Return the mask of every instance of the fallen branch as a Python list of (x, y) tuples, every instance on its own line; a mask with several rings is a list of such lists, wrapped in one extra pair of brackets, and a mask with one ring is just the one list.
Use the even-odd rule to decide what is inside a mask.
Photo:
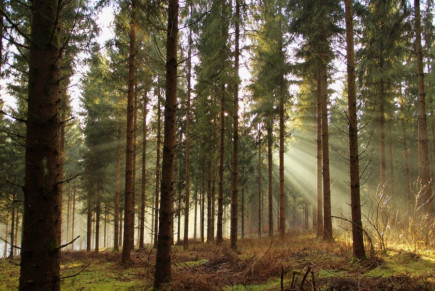
[(14, 245), (13, 245), (8, 241), (4, 239), (1, 237), (0, 236), (0, 240), (4, 241), (4, 242), (12, 247), (17, 249), (21, 249), (21, 247)]
[(69, 278), (75, 277), (82, 273), (90, 264), (91, 266), (91, 263), (89, 263), (77, 273), (72, 275), (66, 276), (59, 278), (62, 280)]

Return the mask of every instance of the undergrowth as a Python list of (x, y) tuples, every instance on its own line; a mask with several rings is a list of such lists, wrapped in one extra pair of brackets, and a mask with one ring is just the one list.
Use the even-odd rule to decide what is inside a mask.
[[(181, 246), (173, 246), (173, 281), (164, 288), (170, 290), (282, 290), (325, 290), (329, 288), (352, 290), (435, 290), (435, 259), (434, 252), (417, 253), (404, 250), (390, 249), (361, 261), (355, 260), (352, 256), (351, 246), (347, 243), (339, 240), (333, 243), (322, 241), (310, 233), (292, 233), (283, 240), (276, 238), (247, 239), (239, 240), (238, 253), (229, 249), (229, 242), (225, 241), (221, 246), (216, 246), (213, 242), (203, 244), (191, 242), (189, 250), (183, 250)], [(62, 253), (61, 268), (62, 290), (144, 290), (152, 288), (155, 258), (155, 249), (149, 249), (132, 252), (133, 264), (130, 268), (121, 267), (119, 254), (111, 252), (90, 253), (82, 251)], [(0, 262), (0, 290), (16, 290), (18, 286), (19, 268), (19, 260), (10, 261), (3, 258)]]

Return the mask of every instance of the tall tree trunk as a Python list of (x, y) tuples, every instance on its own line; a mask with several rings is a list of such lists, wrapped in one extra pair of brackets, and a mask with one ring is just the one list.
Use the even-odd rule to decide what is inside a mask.
[(380, 85), (380, 93), (381, 97), (380, 100), (379, 133), (380, 137), (379, 138), (379, 155), (380, 177), (380, 184), (381, 190), (386, 190), (386, 176), (385, 171), (386, 173), (385, 144), (385, 111), (384, 107), (385, 91), (384, 84), (383, 80), (381, 80)]
[(67, 224), (66, 231), (66, 241), (68, 241), (70, 236), (69, 237), (70, 225), (71, 206), (71, 196), (70, 185), (68, 185), (67, 202), (67, 215), (66, 220)]
[(119, 239), (118, 243), (121, 247), (122, 246), (123, 230), (123, 218), (122, 220), (123, 214), (123, 208), (120, 212), (119, 223)]
[(285, 91), (284, 78), (282, 75), (280, 82), (280, 88), (279, 109), (279, 229), (280, 237), (283, 238), (285, 237), (285, 205), (284, 184), (284, 129), (285, 131), (284, 124), (284, 97)]
[(421, 27), (420, 4), (420, 0), (414, 0), (415, 18), (415, 33), (416, 37), (415, 46), (417, 58), (418, 89), (418, 145), (419, 155), (421, 159), (419, 166), (419, 177), (423, 186), (427, 188), (424, 193), (424, 201), (421, 202), (426, 204), (426, 211), (429, 213), (433, 212), (432, 186), (430, 172), (430, 165), (428, 139), (427, 127), (426, 106), (426, 101), (424, 80), (423, 61), (423, 57), (421, 41)]
[(126, 147), (125, 181), (124, 219), (124, 234), (122, 254), (122, 264), (127, 265), (131, 264), (131, 258), (130, 254), (134, 247), (134, 218), (135, 214), (134, 207), (134, 156), (134, 135), (135, 95), (134, 91), (135, 87), (136, 59), (136, 31), (137, 27), (136, 14), (136, 8), (137, 4), (136, 0), (131, 0), (130, 30), (129, 37), (129, 57), (128, 61), (129, 65), (128, 82), (127, 110)]
[[(75, 216), (76, 198), (76, 184), (74, 183), (73, 187), (72, 210), (72, 225), (71, 227), (72, 239), (74, 239), (75, 231)], [(71, 250), (74, 250), (74, 241), (71, 245)]]
[(361, 216), (360, 187), (359, 164), (358, 137), (357, 107), (356, 102), (355, 77), (354, 43), (352, 2), (351, 0), (344, 0), (345, 4), (346, 39), (347, 47), (347, 70), (348, 92), (348, 109), (349, 131), (349, 144), (350, 176), (351, 197), (352, 227), (353, 249), (353, 255), (359, 259), (364, 259), (366, 255), (365, 254)]
[(108, 205), (109, 204), (105, 203), (105, 207), (104, 220), (104, 240), (103, 247), (106, 248), (107, 246), (107, 227), (108, 211)]
[(181, 191), (182, 193), (181, 184), (182, 186), (181, 179), (181, 159), (179, 159), (177, 170), (178, 174), (177, 180), (178, 180), (176, 184), (177, 184), (178, 197), (177, 206), (177, 242), (180, 242), (181, 232), (181, 199)]
[[(190, 121), (191, 99), (191, 82), (192, 60), (191, 61), (192, 53), (192, 47), (193, 43), (192, 36), (192, 30), (189, 28), (188, 45), (187, 72), (187, 95), (186, 118), (185, 140), (186, 144), (185, 155), (186, 161), (186, 165), (185, 190), (185, 198), (184, 221), (184, 237), (183, 248), (186, 250), (189, 246), (188, 236), (189, 238), (189, 221), (190, 199)], [(192, 7), (190, 7), (190, 11), (189, 13), (192, 17)], [(196, 216), (196, 203), (195, 205), (195, 218)], [(196, 234), (196, 227), (195, 232)]]
[[(207, 222), (207, 242), (211, 242), (213, 240), (212, 225), (212, 206), (211, 187), (211, 161), (208, 162), (207, 173)], [(212, 144), (212, 142), (210, 142), (210, 147)]]
[(395, 194), (395, 190), (394, 171), (394, 165), (392, 140), (393, 138), (391, 126), (392, 122), (392, 120), (391, 119), (388, 123), (388, 133), (389, 139), (388, 143), (389, 151), (389, 164), (390, 180), (389, 184), (390, 192), (391, 197), (393, 197), (393, 199), (397, 199), (396, 195)]
[(216, 239), (217, 244), (221, 244), (223, 241), (223, 195), (224, 187), (223, 189), (224, 181), (224, 169), (225, 139), (225, 116), (224, 112), (225, 108), (225, 92), (223, 87), (221, 91), (220, 101), (221, 105), (220, 112), (220, 131), (219, 154), (219, 175), (218, 192), (219, 190), (218, 197), (218, 208), (217, 231), (217, 241)]
[(116, 190), (114, 202), (115, 207), (114, 212), (114, 249), (115, 251), (119, 251), (120, 232), (119, 229), (120, 212), (119, 208), (120, 198), (120, 171), (121, 149), (121, 124), (118, 125), (117, 140), (117, 150), (116, 173)]
[(145, 224), (145, 218), (146, 196), (146, 161), (147, 139), (146, 140), (147, 135), (147, 88), (144, 94), (143, 106), (142, 135), (143, 135), (142, 140), (142, 166), (141, 189), (141, 195), (140, 218), (140, 223), (139, 244), (139, 249), (144, 249)]
[(262, 177), (261, 170), (261, 146), (260, 135), (259, 133), (258, 150), (258, 238), (260, 238), (261, 237), (262, 229), (261, 230), (262, 226), (262, 196), (261, 181)]
[(59, 116), (60, 97), (59, 92), (61, 53), (62, 9), (58, 0), (48, 0), (44, 1), (32, 1), (32, 7), (28, 85), (28, 105), (26, 139), (24, 197), (24, 209), (19, 290), (60, 290), (60, 249), (61, 217), (61, 194), (60, 187), (62, 174), (59, 170), (60, 160), (59, 152), (60, 140), (60, 128), (61, 124)]
[(238, 115), (239, 107), (238, 103), (239, 95), (238, 93), (239, 89), (239, 59), (240, 51), (239, 47), (240, 29), (240, 4), (239, 0), (236, 0), (235, 3), (236, 7), (235, 16), (235, 57), (234, 68), (236, 76), (235, 80), (234, 101), (233, 126), (233, 150), (232, 173), (232, 184), (231, 207), (231, 231), (230, 235), (231, 243), (231, 248), (236, 251), (237, 248), (238, 219), (238, 141), (239, 137), (238, 128)]
[(100, 228), (101, 208), (101, 186), (100, 182), (98, 182), (96, 194), (96, 217), (95, 222), (96, 220), (95, 229), (95, 252), (99, 253), (97, 252), (99, 252), (100, 243), (99, 245), (100, 239)]
[(14, 243), (17, 247), (13, 247), (15, 256), (18, 256), (19, 252), (19, 233), (20, 217), (20, 213), (18, 209), (17, 208), (16, 213), (15, 229), (14, 234), (15, 234)]
[[(92, 199), (93, 187), (93, 167), (92, 156), (89, 162), (88, 186), (87, 205), (87, 249), (86, 247), (87, 252), (91, 252), (92, 232), (92, 223), (93, 203)], [(92, 143), (91, 141), (90, 148), (91, 153), (93, 149)]]
[(332, 233), (331, 203), (330, 181), (329, 160), (329, 144), (328, 121), (328, 113), (327, 76), (327, 69), (326, 58), (327, 57), (323, 56), (321, 61), (320, 76), (321, 83), (322, 109), (322, 140), (323, 174), (323, 182), (324, 216), (324, 220), (323, 239), (329, 241), (333, 240)]
[[(242, 185), (241, 194), (241, 236), (243, 240), (245, 237), (245, 184)], [(245, 179), (245, 168), (243, 163), (242, 170), (242, 174)]]
[(160, 289), (163, 283), (167, 283), (171, 281), (171, 247), (173, 240), (173, 201), (174, 191), (173, 187), (174, 173), (174, 156), (176, 126), (177, 88), (177, 54), (178, 32), (178, 13), (179, 7), (178, 0), (169, 0), (168, 15), (166, 67), (166, 97), (165, 110), (164, 133), (164, 143), (162, 173), (161, 192), (161, 202), (159, 224), (158, 244), (157, 249), (154, 288)]
[(205, 219), (205, 163), (203, 160), (202, 167), (202, 183), (200, 197), (200, 237), (201, 243), (204, 243)]
[(196, 242), (197, 236), (197, 219), (198, 211), (197, 213), (198, 197), (198, 191), (196, 183), (195, 185), (195, 199), (194, 216), (194, 239)]
[(16, 205), (16, 201), (15, 203), (16, 198), (16, 194), (14, 192), (12, 199), (13, 197), (12, 204), (11, 219), (11, 223), (10, 242), (11, 246), (9, 256), (8, 258), (10, 259), (14, 259), (14, 255), (15, 247), (14, 249), (15, 243), (15, 229)]
[(161, 103), (160, 88), (158, 88), (157, 119), (157, 133), (156, 156), (156, 175), (155, 173), (156, 181), (154, 202), (154, 248), (157, 248), (158, 229), (159, 215), (159, 206), (160, 184), (160, 158), (161, 136), (161, 117), (160, 119), (161, 111)]
[(267, 126), (267, 130), (268, 150), (268, 208), (269, 224), (268, 222), (269, 228), (269, 237), (273, 237), (273, 205), (272, 186), (273, 180), (272, 173), (272, 169), (273, 165), (272, 158), (272, 154), (273, 134), (273, 130), (272, 125), (270, 122)]
[[(5, 226), (5, 236), (7, 237), (9, 230), (9, 216), (7, 213), (6, 217)], [(7, 255), (8, 245), (5, 241), (4, 245), (3, 258), (6, 258)]]
[(317, 136), (316, 140), (317, 150), (317, 169), (316, 173), (317, 179), (317, 213), (316, 234), (319, 239), (323, 234), (323, 195), (322, 172), (322, 163), (323, 159), (322, 154), (322, 137), (321, 133), (322, 129), (322, 117), (321, 113), (322, 109), (321, 104), (322, 106), (321, 86), (320, 75), (318, 72), (317, 79), (317, 91), (316, 89), (317, 101), (316, 108), (317, 130), (316, 134)]

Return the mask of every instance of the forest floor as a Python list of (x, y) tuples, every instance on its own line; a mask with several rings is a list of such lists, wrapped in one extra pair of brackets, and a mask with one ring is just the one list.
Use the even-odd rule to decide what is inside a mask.
[[(352, 258), (352, 250), (350, 245), (339, 241), (328, 243), (315, 238), (315, 234), (305, 233), (287, 235), (285, 241), (278, 238), (246, 239), (239, 241), (239, 252), (235, 253), (229, 249), (229, 242), (224, 242), (223, 246), (218, 247), (213, 244), (201, 244), (192, 242), (186, 252), (179, 244), (173, 248), (173, 282), (164, 288), (170, 290), (309, 290), (435, 290), (435, 250), (423, 250), (412, 252), (390, 248), (384, 253), (370, 256), (367, 260), (360, 262)], [(126, 269), (120, 265), (120, 254), (109, 251), (92, 252), (76, 251), (66, 251), (62, 253), (61, 268), (62, 290), (144, 290), (152, 288), (156, 250), (149, 248), (132, 253), (133, 265)], [(19, 259), (13, 260), (0, 259), (0, 290), (16, 290), (18, 286)]]

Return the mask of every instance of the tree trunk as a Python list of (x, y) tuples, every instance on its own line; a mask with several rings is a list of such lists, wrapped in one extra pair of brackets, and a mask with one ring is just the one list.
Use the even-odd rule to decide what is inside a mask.
[(205, 219), (205, 163), (203, 159), (202, 168), (202, 183), (200, 197), (200, 237), (201, 243), (204, 243)]
[(125, 181), (124, 220), (124, 234), (122, 254), (122, 264), (127, 266), (131, 264), (131, 258), (130, 253), (134, 246), (134, 218), (135, 214), (134, 207), (134, 155), (134, 135), (135, 95), (134, 91), (135, 87), (136, 59), (135, 60), (136, 50), (136, 31), (137, 27), (136, 16), (136, 0), (131, 0), (130, 30), (129, 37), (129, 56), (128, 61), (129, 65), (128, 82), (127, 110), (126, 147)]
[(239, 0), (236, 0), (235, 3), (236, 7), (235, 16), (235, 57), (234, 68), (236, 76), (235, 77), (234, 103), (233, 124), (233, 150), (232, 173), (232, 184), (231, 207), (231, 231), (230, 235), (231, 243), (231, 248), (235, 251), (237, 248), (238, 219), (238, 141), (239, 137), (238, 128), (238, 112), (239, 108), (238, 103), (239, 96), (238, 92), (239, 88), (239, 60), (240, 50), (239, 52), (240, 24), (241, 19), (240, 16), (240, 5)]
[(123, 218), (122, 220), (123, 214), (123, 210), (120, 211), (119, 224), (119, 239), (118, 243), (121, 247), (122, 246), (123, 230)]
[(258, 238), (260, 238), (261, 237), (262, 229), (261, 230), (262, 226), (262, 196), (261, 181), (262, 177), (261, 170), (261, 148), (260, 133), (259, 131), (258, 151)]
[(349, 144), (350, 176), (351, 197), (352, 227), (353, 249), (353, 255), (360, 260), (365, 258), (365, 254), (363, 236), (363, 231), (361, 217), (360, 186), (359, 165), (358, 136), (357, 108), (356, 101), (355, 78), (354, 44), (352, 1), (350, 0), (345, 0), (346, 41), (347, 45), (347, 70), (348, 92), (348, 109), (349, 131)]
[[(5, 228), (5, 236), (7, 237), (9, 230), (9, 215), (6, 215)], [(3, 258), (6, 258), (8, 249), (8, 245), (5, 241), (4, 245)]]
[(223, 195), (224, 187), (223, 189), (224, 181), (224, 163), (225, 143), (224, 145), (225, 139), (225, 116), (224, 112), (225, 108), (225, 92), (223, 87), (221, 91), (220, 101), (221, 105), (220, 112), (220, 131), (219, 154), (219, 176), (218, 191), (219, 189), (218, 198), (218, 208), (217, 231), (217, 241), (216, 239), (217, 244), (221, 244), (223, 241)]
[[(86, 247), (87, 252), (91, 252), (92, 232), (92, 216), (93, 210), (92, 212), (93, 206), (92, 196), (93, 194), (93, 163), (92, 158), (91, 156), (89, 163), (88, 185), (87, 206), (87, 249)], [(90, 146), (90, 152), (94, 151), (93, 150), (93, 146), (91, 141)]]
[(61, 192), (59, 187), (63, 174), (59, 171), (60, 159), (59, 151), (60, 141), (60, 128), (59, 111), (60, 97), (59, 92), (61, 52), (61, 48), (62, 14), (62, 9), (58, 0), (32, 1), (31, 33), (30, 40), (28, 87), (28, 105), (26, 139), (24, 197), (24, 209), (19, 290), (60, 290), (60, 244), (61, 222)]
[[(192, 63), (191, 59), (192, 55), (192, 47), (193, 43), (192, 36), (192, 30), (189, 28), (188, 45), (187, 72), (187, 98), (186, 119), (185, 140), (186, 144), (185, 155), (186, 160), (185, 195), (184, 223), (184, 238), (183, 247), (185, 250), (188, 249), (189, 245), (188, 239), (189, 235), (189, 221), (190, 199), (190, 121), (191, 99), (191, 79)], [(189, 13), (192, 17), (192, 7), (189, 7), (190, 11)], [(195, 218), (196, 216), (196, 203), (195, 205)], [(195, 234), (196, 232), (196, 226), (195, 228)]]
[(104, 222), (104, 240), (103, 247), (106, 248), (107, 246), (107, 227), (108, 211), (108, 205), (109, 204), (105, 203), (105, 207)]
[(178, 174), (177, 180), (178, 180), (176, 184), (177, 184), (178, 195), (177, 208), (177, 242), (180, 242), (181, 233), (181, 191), (182, 193), (181, 184), (181, 159), (179, 159), (177, 170)]
[(320, 78), (322, 102), (322, 146), (323, 168), (323, 188), (324, 210), (324, 220), (323, 239), (327, 241), (333, 240), (332, 233), (331, 203), (330, 181), (329, 160), (329, 144), (328, 121), (328, 111), (327, 107), (328, 103), (327, 86), (327, 69), (326, 58), (327, 57), (323, 56), (320, 71)]
[(156, 179), (156, 188), (154, 200), (155, 204), (154, 205), (154, 248), (157, 248), (158, 229), (159, 215), (159, 206), (160, 184), (160, 158), (161, 136), (161, 117), (160, 119), (161, 111), (161, 103), (160, 88), (158, 88), (157, 119), (157, 133), (156, 156), (156, 175), (155, 173)]
[(11, 247), (8, 259), (14, 259), (14, 255), (15, 237), (15, 226), (16, 208), (16, 201), (15, 203), (16, 198), (16, 194), (14, 192), (12, 199), (13, 197), (12, 203), (11, 222), (10, 242)]
[(195, 186), (195, 199), (194, 216), (194, 238), (195, 242), (197, 238), (197, 213), (198, 197), (198, 193), (197, 186)]
[(207, 181), (207, 242), (209, 242), (213, 241), (212, 224), (212, 204), (211, 185), (211, 162), (210, 160), (207, 168), (208, 170), (207, 176), (208, 174)]
[(392, 132), (391, 125), (393, 121), (391, 119), (388, 123), (388, 131), (389, 139), (388, 143), (389, 151), (389, 157), (390, 183), (389, 181), (390, 194), (393, 199), (396, 200), (397, 198), (395, 194), (395, 190), (394, 171), (394, 167), (393, 150), (392, 141), (393, 137)]
[(20, 234), (19, 230), (20, 218), (20, 213), (18, 209), (16, 211), (15, 231), (14, 232), (15, 236), (14, 241), (17, 248), (14, 247), (13, 249), (14, 249), (15, 256), (18, 256), (19, 254), (19, 232)]
[(272, 173), (272, 169), (273, 165), (272, 160), (272, 153), (273, 135), (273, 131), (272, 124), (269, 123), (267, 126), (267, 130), (268, 150), (268, 202), (269, 230), (269, 237), (273, 237), (273, 205), (272, 186), (273, 180)]
[(318, 74), (317, 79), (317, 88), (316, 92), (317, 96), (316, 114), (317, 116), (317, 136), (316, 140), (317, 148), (317, 172), (316, 170), (317, 176), (317, 213), (316, 234), (319, 239), (323, 234), (323, 196), (322, 173), (322, 163), (323, 159), (322, 154), (322, 137), (321, 133), (322, 129), (322, 120), (321, 113), (322, 109), (321, 105), (322, 103), (320, 74)]
[(95, 252), (98, 253), (99, 251), (100, 243), (99, 245), (100, 239), (100, 228), (101, 208), (101, 186), (100, 182), (98, 182), (96, 194), (96, 217), (95, 222), (96, 220), (95, 229)]
[[(76, 185), (74, 182), (73, 189), (73, 193), (72, 204), (73, 202), (72, 209), (72, 225), (71, 227), (72, 239), (74, 239), (75, 231), (75, 216), (76, 198)], [(71, 246), (71, 250), (74, 250), (74, 243), (72, 243)]]
[(381, 190), (385, 190), (386, 186), (386, 176), (385, 171), (386, 173), (385, 144), (385, 111), (384, 107), (385, 91), (384, 84), (383, 80), (381, 80), (380, 87), (380, 92), (381, 96), (380, 101), (380, 106), (379, 129), (379, 136), (380, 134), (379, 143), (379, 151), (380, 149), (379, 155), (380, 177), (380, 184)]
[(418, 89), (418, 145), (419, 155), (421, 159), (419, 166), (419, 177), (423, 186), (427, 187), (424, 192), (424, 201), (420, 201), (426, 204), (426, 210), (428, 214), (434, 211), (433, 207), (432, 186), (430, 172), (430, 165), (428, 143), (426, 108), (426, 103), (423, 66), (423, 57), (421, 41), (421, 27), (420, 4), (420, 0), (414, 0), (415, 18), (415, 33), (416, 37), (415, 46), (417, 58)]
[(121, 126), (119, 123), (118, 127), (117, 140), (117, 150), (116, 173), (116, 190), (114, 202), (115, 206), (114, 213), (114, 251), (119, 251), (120, 239), (119, 223), (120, 217), (119, 211), (120, 195), (120, 171), (121, 149)]
[[(241, 236), (243, 240), (245, 237), (245, 184), (242, 185), (241, 194)], [(244, 178), (245, 178), (244, 164), (243, 163), (242, 169), (242, 173)]]
[(174, 155), (176, 127), (177, 89), (177, 54), (178, 32), (178, 13), (179, 7), (178, 0), (169, 0), (168, 13), (166, 68), (166, 99), (165, 110), (164, 133), (164, 142), (161, 189), (161, 202), (159, 224), (158, 244), (157, 249), (154, 288), (159, 289), (163, 284), (171, 282), (171, 247), (173, 240), (173, 201), (174, 191), (173, 187), (174, 173)]
[(143, 106), (142, 135), (143, 133), (142, 142), (142, 166), (141, 189), (141, 195), (140, 218), (140, 223), (139, 244), (139, 249), (144, 249), (145, 224), (145, 218), (146, 196), (146, 159), (147, 139), (146, 141), (147, 133), (147, 89), (144, 94)]
[(67, 224), (66, 231), (66, 237), (65, 241), (69, 241), (70, 235), (69, 237), (70, 225), (71, 207), (70, 208), (71, 202), (71, 196), (70, 185), (68, 185), (67, 202), (67, 215), (66, 220)]
[(282, 240), (285, 236), (285, 206), (284, 185), (284, 129), (285, 131), (284, 124), (284, 99), (285, 89), (284, 82), (284, 78), (282, 75), (280, 82), (280, 88), (279, 109), (279, 233)]

